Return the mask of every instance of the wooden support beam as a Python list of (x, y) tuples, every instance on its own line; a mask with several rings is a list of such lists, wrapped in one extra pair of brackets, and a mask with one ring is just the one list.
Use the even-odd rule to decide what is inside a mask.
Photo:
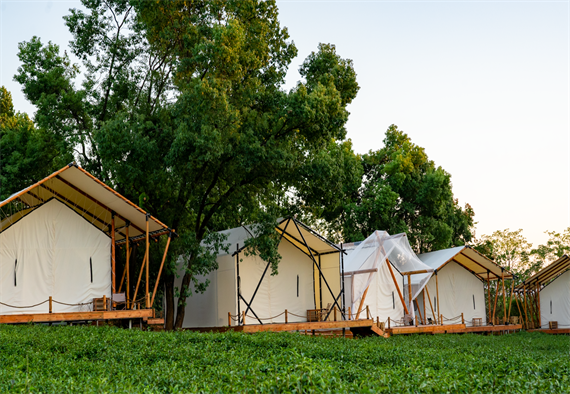
[(115, 294), (116, 292), (116, 258), (115, 235), (115, 216), (114, 212), (112, 212), (111, 217), (111, 244), (112, 278), (112, 293)]
[[(361, 298), (361, 299), (357, 312), (356, 316), (356, 320), (358, 320), (363, 307), (364, 301), (366, 297), (369, 287), (367, 287), (364, 292)], [(335, 312), (336, 314), (336, 309)], [(335, 320), (336, 322), (336, 319)]]
[[(437, 310), (437, 314), (441, 314), (439, 299), (438, 279), (437, 270), (435, 274), (436, 278), (436, 294)], [(443, 323), (439, 320), (441, 319), (437, 319), (439, 324), (441, 324)]]
[(511, 308), (513, 299), (514, 291), (514, 279), (511, 280), (512, 287), (511, 285), (511, 290), (509, 300), (509, 304), (507, 318), (509, 322), (510, 320), (511, 312)]
[(538, 323), (538, 328), (542, 328), (541, 323), (541, 314), (540, 295), (540, 283), (537, 283), (536, 287), (537, 303), (538, 309), (537, 313)]
[(130, 309), (131, 302), (130, 301), (130, 268), (129, 263), (130, 265), (130, 259), (131, 251), (129, 239), (129, 230), (130, 224), (129, 222), (126, 228), (126, 269), (125, 267), (126, 273), (126, 305), (127, 309)]
[(136, 301), (136, 297), (138, 293), (139, 286), (141, 281), (147, 259), (147, 255), (146, 252), (144, 258), (143, 256), (143, 261), (141, 266), (141, 270), (140, 271), (139, 276), (135, 290), (135, 292), (133, 298), (133, 303), (137, 302)]
[(529, 329), (528, 321), (529, 321), (528, 317), (527, 306), (527, 297), (526, 284), (523, 283), (523, 288), (524, 304), (525, 322), (525, 328), (528, 329)]
[(501, 270), (502, 288), (503, 306), (503, 324), (506, 324), (506, 320), (505, 322), (506, 316), (506, 298), (504, 280), (504, 270)]
[(407, 275), (408, 281), (408, 289), (410, 306), (410, 310), (413, 311), (414, 307), (413, 308), (412, 291), (411, 274), (409, 274)]
[(149, 214), (147, 214), (146, 217), (146, 247), (147, 263), (145, 273), (145, 277), (146, 281), (145, 286), (145, 295), (146, 307), (150, 309), (149, 300), (149, 267), (150, 265), (149, 260), (150, 262), (149, 247), (150, 243), (149, 242)]
[[(426, 304), (425, 291), (425, 285), (423, 289), (422, 289), (423, 307), (424, 325), (427, 324)], [(426, 285), (427, 287), (427, 284)]]
[(432, 316), (436, 322), (437, 320), (437, 318), (432, 304), (431, 299), (429, 292), (429, 290), (426, 283), (426, 286), (424, 288), (427, 294), (428, 300), (430, 305), (431, 313), (432, 311)]
[(499, 281), (497, 281), (496, 284), (496, 291), (494, 303), (492, 318), (492, 324), (495, 324), (495, 315), (497, 303), (498, 296), (499, 290)]
[[(519, 310), (520, 323), (523, 323), (523, 313), (519, 304), (518, 297), (519, 297), (517, 293), (514, 293), (513, 296), (515, 300), (517, 306), (518, 312)], [(513, 281), (514, 283), (514, 280)]]
[(168, 251), (172, 235), (169, 235), (163, 256), (154, 288), (152, 295), (152, 298), (150, 304), (151, 308), (153, 304), (154, 306), (154, 301), (162, 271)]
[(491, 301), (490, 284), (489, 271), (487, 271), (487, 294), (488, 305), (487, 318), (487, 324), (489, 324), (489, 321), (491, 317)]
[(397, 290), (399, 296), (404, 308), (406, 314), (409, 314), (405, 301), (403, 297), (396, 279), (392, 269), (391, 264), (388, 259), (386, 259), (386, 263), (388, 267), (395, 286)]

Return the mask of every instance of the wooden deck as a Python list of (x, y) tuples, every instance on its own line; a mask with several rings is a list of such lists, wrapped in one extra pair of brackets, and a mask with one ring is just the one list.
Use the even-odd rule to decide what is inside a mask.
[(570, 333), (570, 328), (561, 328), (557, 329), (531, 329), (526, 331), (533, 332), (541, 332), (543, 333), (557, 335), (555, 334), (562, 335), (569, 335)]
[(267, 331), (276, 332), (299, 331), (313, 334), (314, 330), (316, 335), (327, 333), (329, 334), (334, 331), (341, 330), (342, 328), (349, 329), (354, 334), (362, 336), (371, 335), (375, 335), (387, 337), (388, 335), (377, 327), (373, 319), (358, 319), (360, 320), (336, 321), (310, 322), (287, 323), (262, 324), (247, 324), (244, 326), (237, 326), (188, 328), (188, 330), (203, 332), (219, 332), (234, 331), (248, 333), (262, 332)]
[(153, 309), (143, 309), (141, 310), (125, 310), (107, 311), (85, 312), (42, 313), (30, 314), (0, 315), (0, 324), (34, 323), (88, 321), (124, 319), (140, 319), (147, 320), (153, 317)]
[(440, 334), (451, 333), (455, 334), (468, 333), (478, 333), (499, 332), (503, 333), (508, 332), (513, 332), (521, 330), (522, 324), (514, 325), (480, 326), (478, 327), (466, 327), (465, 324), (452, 324), (450, 325), (431, 325), (409, 326), (394, 327), (384, 330), (391, 335), (414, 334)]

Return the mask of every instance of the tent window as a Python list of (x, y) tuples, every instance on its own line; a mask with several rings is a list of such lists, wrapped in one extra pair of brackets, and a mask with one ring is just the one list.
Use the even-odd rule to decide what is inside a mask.
[(92, 263), (92, 259), (90, 256), (90, 273), (91, 283), (93, 283), (93, 272)]
[(394, 291), (392, 291), (393, 308), (394, 310), (395, 308), (395, 300)]
[(15, 260), (14, 275), (14, 285), (16, 288), (17, 284), (17, 280), (16, 276), (17, 272), (17, 259)]
[(299, 297), (299, 275), (297, 275), (297, 297)]
[(473, 296), (473, 305), (474, 311), (476, 308), (476, 307), (474, 295)]
[(550, 300), (550, 314), (552, 314), (552, 300)]
[(434, 312), (437, 312), (437, 304), (436, 300), (437, 302), (435, 295), (434, 298)]

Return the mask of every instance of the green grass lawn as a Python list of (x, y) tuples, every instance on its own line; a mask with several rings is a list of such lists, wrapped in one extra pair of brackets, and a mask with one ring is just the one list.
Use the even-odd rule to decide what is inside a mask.
[(446, 392), (483, 393), (570, 393), (570, 337), (534, 333), (521, 333), (502, 336), (448, 335), (355, 339), (307, 337), (290, 333), (237, 334), (202, 334), (190, 332), (146, 332), (106, 327), (30, 326), (0, 326), (0, 392), (90, 392), (105, 393), (162, 392), (166, 393), (191, 392), (368, 392), (405, 393), (419, 392), (434, 393)]

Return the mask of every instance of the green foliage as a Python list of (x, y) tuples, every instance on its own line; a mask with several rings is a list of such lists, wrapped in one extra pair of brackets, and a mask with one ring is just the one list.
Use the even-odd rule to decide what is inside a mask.
[(48, 393), (71, 392), (92, 393), (107, 392), (126, 393), (251, 392), (272, 393), (277, 392), (442, 393), (566, 393), (570, 391), (570, 373), (567, 337), (533, 333), (522, 333), (502, 336), (452, 335), (424, 336), (398, 336), (390, 338), (370, 338), (359, 340), (316, 338), (287, 333), (250, 335), (234, 333), (218, 334), (202, 334), (190, 332), (151, 332), (91, 327), (1, 326), (0, 331), (0, 392), (39, 392)]
[[(217, 248), (221, 243), (215, 232), (243, 224), (260, 223), (260, 239), (248, 244), (249, 251), (268, 260), (276, 273), (280, 257), (276, 250), (276, 231), (264, 231), (273, 226), (277, 217), (287, 214), (286, 192), (299, 188), (308, 200), (324, 189), (332, 174), (342, 170), (335, 160), (346, 147), (340, 144), (346, 135), (347, 106), (356, 96), (358, 86), (352, 62), (339, 56), (334, 46), (323, 44), (305, 60), (300, 70), (304, 80), (288, 93), (283, 88), (285, 75), (298, 50), (290, 40), (287, 29), (280, 26), (276, 2), (251, 0), (173, 1), (82, 0), (86, 11), (74, 10), (64, 20), (73, 36), (70, 47), (86, 72), (80, 86), (77, 80), (79, 67), (70, 63), (68, 56), (52, 43), (42, 44), (38, 37), (19, 45), (21, 65), (15, 78), (20, 82), (27, 97), (38, 109), (37, 124), (59, 138), (75, 150), (83, 166), (131, 200), (141, 202), (144, 207), (182, 235), (171, 247), (170, 256), (183, 256), (181, 260), (171, 259), (166, 270), (167, 325), (173, 327), (174, 296), (177, 291), (181, 296), (175, 324), (180, 327), (184, 314), (183, 304), (191, 282), (201, 291), (206, 287), (195, 280), (197, 276), (216, 268), (215, 254), (205, 248), (206, 243)], [(176, 272), (183, 272), (181, 289), (172, 288)], [(339, 197), (321, 200), (321, 209), (331, 201), (337, 212)], [(155, 273), (157, 259), (153, 258), (150, 265)]]
[(549, 238), (545, 245), (540, 245), (531, 251), (531, 254), (537, 262), (537, 265), (541, 266), (545, 266), (553, 262), (564, 255), (570, 255), (570, 226), (561, 232), (549, 231), (544, 232), (549, 235)]
[(344, 238), (348, 240), (362, 240), (379, 228), (393, 234), (406, 232), (412, 248), (419, 253), (442, 249), (465, 244), (471, 240), (474, 212), (467, 203), (464, 210), (453, 197), (451, 175), (428, 159), (424, 149), (414, 144), (407, 135), (393, 125), (387, 130), (383, 148), (377, 151), (371, 151), (362, 158), (364, 173), (362, 184), (355, 198), (346, 205), (347, 212), (343, 228)]
[(526, 238), (522, 233), (522, 229), (512, 231), (506, 229), (493, 232), (490, 236), (484, 234), (480, 239), (475, 242), (474, 249), (487, 256), (496, 263), (512, 272), (522, 275), (535, 271), (537, 267), (532, 266), (530, 258), (531, 254), (532, 244), (528, 242)]
[(45, 177), (73, 160), (72, 155), (67, 153), (58, 139), (53, 135), (40, 128), (36, 128), (32, 120), (25, 113), (15, 112), (11, 95), (4, 87), (0, 87), (0, 157), (1, 161), (0, 170), (0, 200), (3, 200), (12, 194), (23, 189)]

